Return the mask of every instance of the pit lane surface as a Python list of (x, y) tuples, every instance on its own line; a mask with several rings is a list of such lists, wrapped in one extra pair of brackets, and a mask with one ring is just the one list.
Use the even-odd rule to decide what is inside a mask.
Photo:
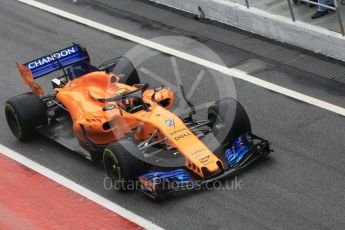
[[(93, 165), (83, 158), (44, 138), (39, 138), (29, 143), (18, 143), (9, 132), (3, 113), (1, 116), (1, 126), (0, 143), (5, 145), (142, 216), (165, 228), (172, 229), (186, 228), (191, 229), (215, 228), (228, 229), (344, 229), (345, 223), (344, 212), (345, 208), (344, 155), (345, 143), (344, 118), (327, 111), (308, 105), (244, 82), (235, 80), (238, 98), (248, 111), (253, 124), (254, 132), (270, 140), (275, 151), (273, 155), (259, 162), (249, 169), (239, 174), (237, 179), (241, 181), (241, 189), (235, 190), (219, 189), (183, 194), (159, 203), (148, 200), (137, 192), (126, 194), (104, 190), (103, 185), (104, 174), (101, 167)], [(27, 90), (22, 84), (16, 69), (15, 61), (27, 61), (67, 46), (74, 41), (80, 41), (88, 48), (95, 64), (126, 53), (135, 44), (60, 18), (13, 1), (5, 1), (0, 5), (1, 46), (1, 105), (9, 98)], [(344, 87), (320, 79), (316, 76), (284, 66), (269, 60), (263, 60), (254, 75), (342, 106), (344, 105)], [(68, 1), (54, 3), (59, 7), (106, 22), (112, 26), (148, 38), (165, 35), (180, 35), (178, 31), (174, 32), (141, 22), (128, 15), (115, 14), (110, 16), (101, 11), (87, 6), (78, 9)], [(249, 67), (259, 62), (260, 57), (210, 41), (203, 41), (220, 55), (228, 66), (237, 66), (247, 62)], [(177, 60), (187, 79), (186, 86), (195, 78), (195, 73), (189, 65)], [(155, 63), (148, 63), (156, 66), (162, 76), (169, 80), (173, 72)], [(206, 101), (211, 93), (209, 89), (207, 94), (199, 95), (197, 100)], [(187, 76), (194, 76), (189, 81)]]

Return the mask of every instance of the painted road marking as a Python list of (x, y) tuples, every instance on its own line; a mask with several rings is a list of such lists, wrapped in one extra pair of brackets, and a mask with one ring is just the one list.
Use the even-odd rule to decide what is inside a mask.
[(162, 229), (162, 228), (147, 220), (126, 209), (115, 203), (80, 185), (57, 173), (43, 166), (38, 163), (33, 161), (10, 149), (0, 144), (0, 153), (10, 158), (48, 178), (65, 187), (85, 197), (94, 202), (115, 213), (125, 218), (138, 225), (147, 229)]
[(129, 40), (142, 45), (180, 58), (206, 67), (228, 75), (251, 83), (272, 91), (318, 107), (335, 113), (340, 115), (345, 116), (345, 108), (326, 102), (321, 100), (286, 88), (260, 79), (250, 75), (240, 70), (233, 68), (229, 68), (197, 57), (145, 39), (125, 32), (105, 25), (76, 15), (59, 9), (33, 0), (16, 0), (18, 1), (45, 11), (77, 22), (107, 33)]

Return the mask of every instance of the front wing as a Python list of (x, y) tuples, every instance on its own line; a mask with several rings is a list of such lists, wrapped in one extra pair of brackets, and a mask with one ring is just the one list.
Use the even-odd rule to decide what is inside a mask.
[(269, 142), (253, 134), (248, 134), (252, 140), (255, 140), (255, 144), (249, 145), (247, 151), (243, 151), (243, 149), (238, 149), (237, 154), (227, 154), (225, 153), (228, 166), (225, 170), (206, 178), (202, 179), (196, 178), (194, 175), (183, 168), (176, 169), (168, 172), (164, 171), (153, 172), (140, 176), (139, 179), (141, 186), (140, 191), (151, 198), (158, 198), (174, 192), (200, 189), (205, 185), (218, 180), (232, 175), (245, 168), (258, 159), (274, 151), (270, 149)]

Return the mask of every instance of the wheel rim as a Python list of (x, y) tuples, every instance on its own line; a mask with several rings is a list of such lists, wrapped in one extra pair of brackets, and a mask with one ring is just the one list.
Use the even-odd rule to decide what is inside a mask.
[(7, 120), (9, 127), (13, 134), (18, 138), (22, 137), (21, 136), (21, 131), (19, 121), (14, 109), (11, 105), (7, 104), (6, 103), (5, 110), (6, 120)]

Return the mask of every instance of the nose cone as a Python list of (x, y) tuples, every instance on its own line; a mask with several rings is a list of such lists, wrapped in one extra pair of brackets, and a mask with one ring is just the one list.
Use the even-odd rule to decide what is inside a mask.
[(195, 157), (191, 159), (187, 160), (185, 166), (194, 172), (198, 175), (203, 178), (208, 177), (214, 175), (214, 174), (224, 170), (224, 166), (221, 160), (217, 157), (209, 150), (206, 147), (204, 151)]

